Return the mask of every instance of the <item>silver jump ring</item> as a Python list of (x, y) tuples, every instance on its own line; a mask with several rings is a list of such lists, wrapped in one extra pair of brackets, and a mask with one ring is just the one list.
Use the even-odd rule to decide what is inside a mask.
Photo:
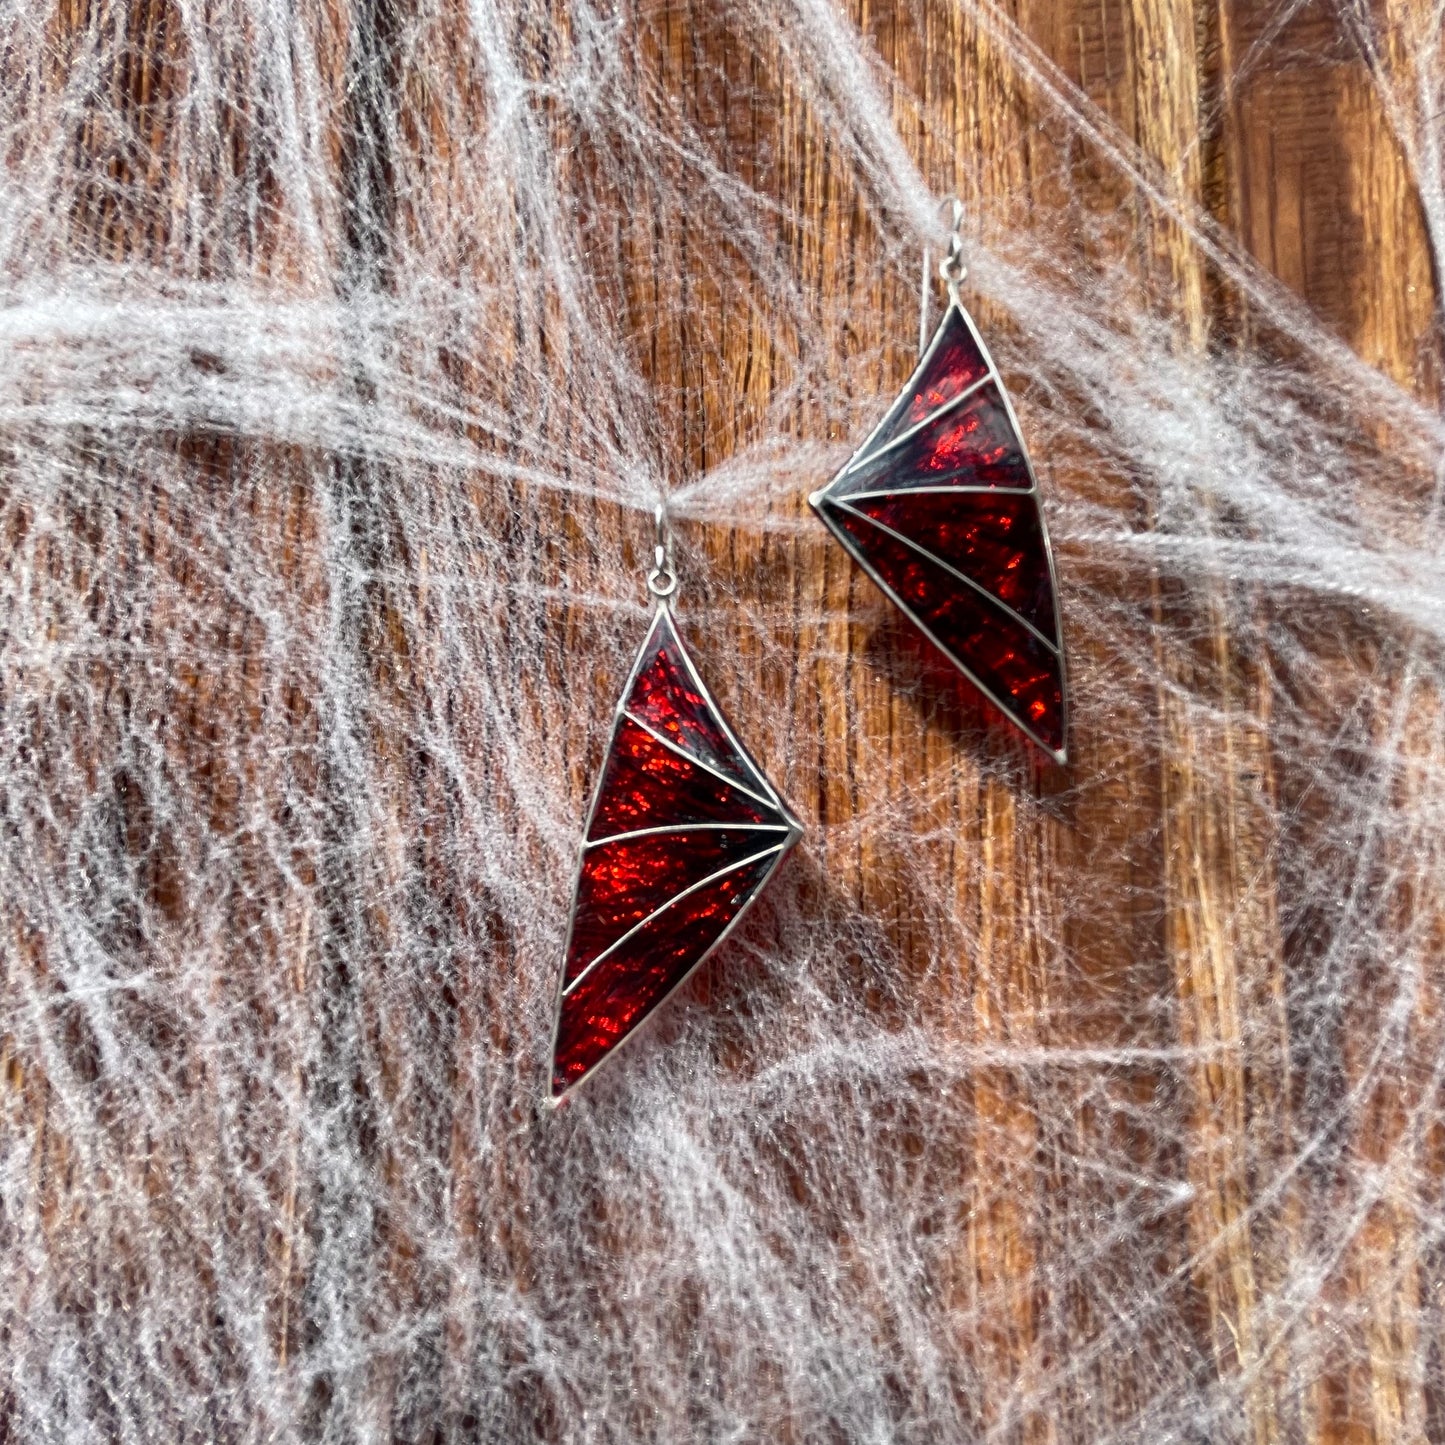
[(648, 591), (659, 600), (672, 596), (678, 589), (678, 577), (671, 564), (670, 549), (670, 538), (664, 505), (660, 502), (654, 510), (655, 533), (654, 566), (647, 578)]
[(956, 288), (966, 279), (968, 268), (964, 258), (964, 249), (961, 231), (964, 209), (961, 201), (954, 196), (941, 204), (951, 209), (951, 231), (947, 253), (939, 262), (939, 276), (951, 286)]

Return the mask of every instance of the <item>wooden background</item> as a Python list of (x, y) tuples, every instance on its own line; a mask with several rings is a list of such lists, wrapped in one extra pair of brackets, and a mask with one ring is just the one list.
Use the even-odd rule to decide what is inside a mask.
[[(930, 924), (904, 898), (911, 863), (848, 821), (928, 797), (930, 866), (959, 880), (955, 909), (971, 920), (967, 987), (934, 1005), (976, 1046), (1131, 1042), (1201, 1046), (1183, 1076), (1178, 1171), (1193, 1190), (1189, 1207), (1129, 1249), (1183, 1275), (1178, 1309), (1200, 1369), (1239, 1396), (1252, 1441), (1441, 1441), (1438, 1281), (1411, 1232), (1416, 1214), (1381, 1203), (1351, 1235), (1332, 1288), (1355, 1307), (1293, 1354), (1262, 1315), (1312, 1203), (1308, 1190), (1257, 1209), (1290, 1095), (1288, 1019), (1274, 1045), (1250, 1031), (1309, 958), (1309, 938), (1288, 935), (1277, 894), (1289, 848), (1266, 819), (1288, 813), (1308, 829), (1307, 786), (1271, 754), (1267, 689), (1226, 637), (1168, 656), (1183, 688), (1236, 699), (1219, 732), (1205, 733), (1164, 691), (1119, 702), (1162, 747), (1106, 749), (1128, 731), (1115, 712), (1106, 739), (1091, 734), (1090, 677), (1106, 666), (1109, 640), (1086, 626), (1069, 635), (1080, 693), (1068, 779), (1036, 765), (964, 700), (939, 700), (911, 646), (839, 551), (804, 520), (810, 476), (770, 501), (775, 530), (679, 523), (698, 653), (740, 729), (764, 759), (790, 757), (781, 788), (818, 834), (800, 871), (799, 895), (875, 921), (899, 956), (927, 966)], [(1178, 199), (1199, 203), (1360, 355), (1429, 404), (1439, 401), (1438, 298), (1413, 185), (1364, 67), (1333, 11), (1228, 0), (1017, 0), (1007, 15), (1153, 161)], [(954, 6), (881, 1), (846, 6), (897, 81), (895, 122), (937, 193), (1009, 198), (1019, 226), (1054, 230), (1061, 209), (1112, 217), (1105, 254), (1079, 246), (1077, 283), (1118, 264), (1176, 325), (1181, 348), (1243, 343), (1254, 323), (1169, 219), (1069, 138), (985, 32)], [(785, 204), (776, 244), (834, 326), (838, 371), (861, 404), (890, 397), (910, 367), (917, 319), (911, 273), (884, 284), (848, 263), (881, 245), (806, 98), (765, 71), (705, 0), (625, 11), (638, 72), (708, 132), (737, 175)], [(739, 454), (777, 423), (792, 321), (741, 306), (748, 278), (721, 238), (649, 210), (651, 191), (582, 184), (599, 285), (629, 319), (639, 368), (652, 388), (657, 470), (678, 486)], [(954, 1142), (953, 1166), (981, 1179), (948, 1285), (962, 1315), (987, 1300), (987, 1323), (959, 1339), (980, 1379), (976, 1426), (1030, 1441), (1071, 1439), (1058, 1421), (1110, 1418), (1079, 1401), (1088, 1390), (1117, 1391), (1120, 1418), (1151, 1388), (1126, 1358), (1094, 1361), (1071, 1396), (1029, 1393), (1030, 1373), (1055, 1367), (1069, 1337), (1040, 1282), (1053, 1250), (1051, 1198), (1090, 1185), (1041, 1165), (1040, 1109), (1014, 1074), (978, 1071), (972, 1108), (983, 1126)], [(425, 67), (451, 64), (454, 93), (484, 108), (485, 86), (464, 61), (462, 10), (428, 36), (426, 56), (396, 53), (404, 7), (365, 0), (352, 12), (317, 5), (308, 21), (334, 93), (335, 210), (324, 217), (336, 288), (387, 278), (397, 237), (465, 231), (449, 118)], [(58, 5), (49, 39), (53, 86), (96, 27), (129, 37), (93, 123), (76, 135), (76, 244), (95, 256), (171, 264), (188, 195), (225, 207), (228, 184), (247, 171), (248, 117), (228, 116), (210, 176), (168, 136), (188, 82), (188, 54), (169, 0)], [(177, 453), (217, 476), (270, 477), (246, 503), (258, 537), (285, 538), (298, 608), (321, 610), (310, 455), (181, 433)], [(165, 747), (202, 794), (216, 748), (252, 727), (263, 705), (245, 674), (243, 636), (226, 659), (194, 663), (171, 694)], [(518, 489), (536, 519), (513, 537), (540, 577), (563, 563), (581, 593), (639, 539), (636, 515), (601, 501), (584, 509)], [(521, 1054), (536, 991), (462, 975), (449, 1002), (455, 1038), (488, 1029)], [(443, 665), (392, 612), (383, 589), (361, 604), (368, 645), (383, 691)], [(578, 707), (609, 708), (627, 639), (599, 641), (591, 614), (558, 602), (546, 624), (570, 652), (603, 655)], [(65, 1142), (37, 1128), (36, 1179), (56, 1255), (87, 1226), (65, 1187)], [(256, 268), (309, 287), (284, 215), (241, 226)], [(330, 974), (304, 909), (289, 945), (273, 945), (301, 993), (361, 987)], [(393, 762), (397, 835), (413, 834), (442, 785), (400, 749)], [(307, 1266), (277, 1245), (268, 1326), (287, 1357)], [(560, 729), (551, 763), (570, 774), (580, 819), (602, 738), (582, 726)], [(1391, 1157), (1390, 1121), (1423, 1107), (1406, 1082), (1356, 1117), (1379, 1125), (1357, 1151)], [(850, 421), (818, 413), (801, 394), (787, 424), (801, 439), (840, 442)], [(44, 1081), (11, 1058), (11, 1104), (33, 1123), (46, 1112)], [(184, 885), (147, 843), (153, 901), (182, 924)], [(1174, 1003), (1165, 1019), (1139, 1020), (1131, 1000), (1144, 958), (1160, 961), (1149, 994)], [(540, 36), (534, 54), (568, 42), (567, 24), (538, 3), (515, 22)], [(300, 675), (289, 681), (285, 725), (304, 743), (318, 728)], [(1089, 475), (1085, 458), (1069, 488), (1127, 511), (1122, 479)], [(1159, 586), (1155, 616), (1193, 609), (1192, 632), (1208, 636), (1207, 604)], [(1065, 549), (1064, 590), (1105, 594), (1110, 582)], [(386, 83), (342, 93), (357, 47), (371, 55)], [(481, 1226), (485, 1181), (471, 1180), (473, 1244), (509, 1255)], [(1423, 0), (1386, 0), (1392, 26), (1422, 24)], [(438, 1148), (466, 1181), (466, 1125)], [(1097, 905), (1060, 891), (1100, 868)], [(1058, 978), (1044, 961), (1062, 941), (1077, 972)], [(277, 1195), (289, 1218), (307, 1209), (282, 1174)], [(39, 132), (52, 96), (41, 76), (31, 99)], [(912, 95), (952, 125), (920, 129)], [(1147, 1068), (1131, 1081), (1142, 1101), (1164, 1086)], [(407, 151), (408, 189), (392, 195), (399, 146)], [(787, 735), (820, 738), (813, 759), (785, 745)], [(491, 380), (461, 369), (456, 385), (484, 392)], [(177, 564), (183, 587), (205, 591), (205, 576)], [(1063, 1007), (1059, 989), (1083, 990), (1090, 1007)], [(215, 796), (213, 825), (223, 831), (231, 800)], [(257, 895), (277, 885), (255, 860)], [(146, 136), (144, 160), (117, 133)], [(979, 306), (985, 334), (1004, 319)], [(899, 1001), (879, 997), (880, 1027)]]

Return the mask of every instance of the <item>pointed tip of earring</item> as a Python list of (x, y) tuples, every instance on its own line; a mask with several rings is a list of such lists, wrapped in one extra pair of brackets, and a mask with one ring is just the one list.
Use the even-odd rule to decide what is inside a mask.
[(826, 493), (826, 489), (820, 489), (812, 493), (808, 498), (808, 505), (816, 511), (819, 510), (821, 503), (825, 497)]

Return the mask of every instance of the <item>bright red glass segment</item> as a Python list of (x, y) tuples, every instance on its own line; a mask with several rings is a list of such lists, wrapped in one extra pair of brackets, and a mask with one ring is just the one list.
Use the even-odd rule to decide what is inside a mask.
[(784, 834), (757, 829), (710, 828), (647, 834), (610, 840), (590, 846), (585, 853), (577, 887), (577, 898), (563, 979), (568, 984), (591, 962), (652, 913), (666, 906), (679, 894), (710, 876), (783, 842)]
[(849, 501), (849, 506), (895, 531), (960, 572), (1006, 604), (1052, 640), (1057, 640), (1052, 577), (1035, 497), (1002, 492), (941, 494), (901, 492)]
[(869, 439), (868, 452), (875, 452), (896, 436), (947, 405), (988, 373), (989, 367), (981, 348), (960, 311), (950, 307), (921, 363), (886, 419)]
[(690, 972), (749, 903), (778, 859), (775, 851), (685, 895), (638, 930), (586, 974), (562, 999), (554, 1057), (552, 1088), (555, 1097), (583, 1077), (639, 1025)]
[(553, 1097), (558, 1098), (583, 1078), (637, 1027), (709, 952), (746, 909), (801, 832), (760, 770), (732, 735), (698, 676), (665, 606), (661, 606), (634, 667), (633, 678), (614, 730), (588, 827), (565, 958), (552, 1075)]
[(588, 836), (590, 841), (654, 826), (714, 822), (781, 823), (775, 811), (725, 781), (694, 760), (679, 753), (625, 716), (616, 727)]
[(889, 592), (902, 604), (956, 663), (972, 674), (1005, 713), (1023, 725), (1055, 753), (1064, 746), (1062, 665), (1059, 655), (1017, 619), (970, 588), (938, 564), (851, 511), (823, 503), (832, 522), (852, 539)]
[(1027, 490), (1033, 484), (1023, 450), (996, 383), (990, 381), (959, 403), (888, 448), (874, 453), (835, 483), (834, 495), (948, 484)]
[(633, 685), (624, 705), (626, 710), (680, 747), (749, 788), (757, 788), (761, 781), (725, 730), (697, 680), (691, 676), (684, 650), (667, 613), (653, 629), (640, 659)]

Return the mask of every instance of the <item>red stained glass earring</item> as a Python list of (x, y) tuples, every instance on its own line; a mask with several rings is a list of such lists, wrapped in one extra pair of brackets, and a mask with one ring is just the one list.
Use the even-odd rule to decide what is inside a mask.
[[(950, 248), (939, 269), (948, 291), (948, 306), (908, 383), (881, 422), (833, 480), (809, 499), (819, 516), (869, 576), (961, 673), (1030, 738), (1062, 764), (1066, 760), (1067, 690), (1055, 568), (1034, 472), (1002, 379), (958, 293), (966, 274), (960, 232), (963, 207), (954, 199)], [(929, 279), (926, 254), (922, 328), (926, 335)]]
[(802, 828), (730, 728), (700, 677), (677, 630), (670, 604), (679, 584), (671, 563), (663, 508), (658, 506), (655, 564), (646, 582), (657, 608), (617, 706), (609, 747), (584, 830), (553, 1036), (550, 1102), (558, 1104), (618, 1050), (736, 927), (800, 837)]

